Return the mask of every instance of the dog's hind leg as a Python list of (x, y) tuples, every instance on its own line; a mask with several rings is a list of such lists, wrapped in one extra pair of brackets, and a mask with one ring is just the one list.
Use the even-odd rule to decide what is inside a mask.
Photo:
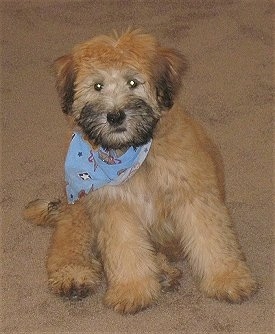
[(55, 229), (53, 233), (52, 240), (49, 250), (47, 262), (47, 268), (50, 287), (54, 293), (75, 299), (79, 299), (84, 297), (96, 287), (100, 280), (101, 272), (101, 266), (99, 262), (95, 257), (93, 253), (93, 243), (95, 243), (95, 233), (91, 222), (88, 215), (81, 204), (77, 203), (71, 205), (63, 204), (59, 201), (51, 202), (40, 200), (36, 200), (28, 205), (25, 210), (23, 216), (27, 219), (32, 221), (40, 225), (54, 225)]
[(162, 253), (158, 252), (156, 256), (156, 259), (160, 269), (161, 273), (160, 277), (161, 279), (160, 281), (163, 293), (164, 292), (173, 291), (178, 289), (180, 285), (179, 281), (182, 276), (182, 271), (175, 266), (169, 263), (169, 262), (166, 256)]

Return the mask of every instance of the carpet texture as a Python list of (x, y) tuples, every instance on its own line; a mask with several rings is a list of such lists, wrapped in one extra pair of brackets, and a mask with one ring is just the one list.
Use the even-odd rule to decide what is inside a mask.
[[(274, 258), (272, 250), (272, 128), (272, 24), (271, 17), (274, 10), (271, 1), (259, 0), (157, 0), (25, 1), (1, 1), (1, 95), (2, 185), (1, 190), (2, 222), (1, 298), (2, 328), (1, 333), (213, 333), (217, 332), (246, 333), (273, 333), (273, 268)], [(162, 295), (156, 306), (134, 316), (121, 316), (103, 306), (101, 300), (104, 290), (104, 285), (97, 293), (79, 302), (70, 302), (54, 296), (48, 289), (45, 267), (46, 253), (52, 231), (30, 225), (21, 219), (21, 211), (26, 203), (35, 198), (54, 198), (63, 193), (63, 145), (66, 126), (56, 94), (51, 66), (53, 60), (69, 51), (73, 45), (99, 34), (125, 30), (128, 26), (139, 27), (153, 34), (166, 45), (181, 50), (189, 61), (189, 71), (185, 77), (181, 98), (184, 109), (202, 123), (221, 150), (224, 160), (227, 200), (239, 237), (248, 261), (260, 284), (260, 291), (248, 301), (240, 305), (232, 305), (205, 298), (198, 290), (187, 263), (181, 265), (184, 271), (180, 291)]]

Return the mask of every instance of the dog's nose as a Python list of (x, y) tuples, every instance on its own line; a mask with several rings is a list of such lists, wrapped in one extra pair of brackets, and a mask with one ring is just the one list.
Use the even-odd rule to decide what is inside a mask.
[(112, 125), (121, 125), (123, 122), (126, 116), (124, 111), (117, 111), (119, 112), (115, 111), (117, 112), (112, 112), (107, 114), (107, 121)]

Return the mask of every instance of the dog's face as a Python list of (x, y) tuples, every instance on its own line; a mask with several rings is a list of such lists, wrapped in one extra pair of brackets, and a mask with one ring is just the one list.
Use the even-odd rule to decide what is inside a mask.
[(184, 57), (174, 50), (161, 48), (152, 36), (133, 31), (114, 39), (106, 36), (101, 36), (79, 45), (74, 48), (72, 54), (61, 57), (56, 61), (57, 87), (61, 100), (63, 112), (72, 118), (74, 124), (94, 143), (110, 149), (122, 149), (131, 146), (139, 146), (145, 144), (152, 138), (156, 125), (164, 112), (172, 107), (175, 95), (180, 87), (181, 77), (185, 67)]

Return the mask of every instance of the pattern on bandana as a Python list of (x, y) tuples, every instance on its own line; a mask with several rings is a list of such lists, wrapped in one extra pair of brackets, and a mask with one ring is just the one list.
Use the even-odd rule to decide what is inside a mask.
[(65, 163), (65, 168), (66, 190), (68, 202), (72, 204), (77, 200), (83, 196), (106, 185), (118, 185), (128, 180), (138, 169), (145, 159), (149, 151), (151, 145), (151, 141), (144, 145), (136, 148), (131, 147), (122, 155), (118, 157), (117, 156), (114, 150), (107, 150), (100, 147), (97, 151), (93, 150), (90, 144), (84, 140), (81, 133), (77, 132), (73, 134), (66, 158)]

